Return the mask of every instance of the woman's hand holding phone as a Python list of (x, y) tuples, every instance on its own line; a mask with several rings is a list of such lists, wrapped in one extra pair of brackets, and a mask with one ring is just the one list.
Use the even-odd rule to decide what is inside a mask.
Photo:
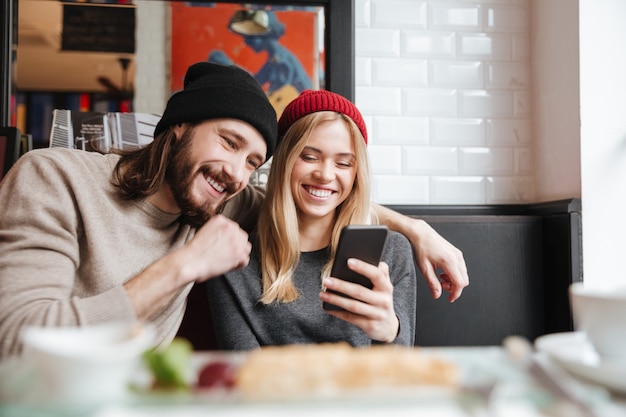
[(377, 267), (357, 259), (352, 258), (348, 263), (349, 268), (368, 278), (372, 284), (371, 289), (359, 284), (346, 281), (333, 277), (326, 278), (323, 283), (328, 290), (322, 292), (320, 296), (326, 305), (331, 304), (335, 305), (341, 309), (326, 310), (330, 314), (351, 323), (360, 328), (373, 340), (389, 343), (394, 341), (399, 331), (399, 322), (394, 310), (393, 295), (393, 286), (390, 279), (387, 264), (381, 261)]
[(324, 280), (325, 289), (320, 296), (323, 302), (324, 309), (330, 314), (353, 324), (365, 331), (371, 339), (383, 342), (391, 342), (396, 338), (399, 328), (399, 322), (394, 310), (393, 297), (393, 286), (390, 279), (388, 265), (380, 260), (386, 239), (387, 229), (383, 226), (348, 226), (342, 231), (337, 252), (331, 273), (331, 277)]

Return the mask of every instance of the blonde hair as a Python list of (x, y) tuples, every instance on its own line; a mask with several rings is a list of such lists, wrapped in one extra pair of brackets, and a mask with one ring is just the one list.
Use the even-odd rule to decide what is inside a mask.
[(343, 120), (350, 134), (355, 149), (356, 165), (356, 173), (353, 187), (347, 198), (336, 210), (336, 220), (332, 230), (330, 246), (330, 259), (324, 267), (320, 278), (328, 276), (335, 254), (341, 229), (348, 224), (370, 224), (376, 221), (370, 208), (370, 184), (369, 163), (366, 144), (360, 131), (352, 119), (340, 113), (329, 111), (310, 113), (296, 121), (285, 134), (277, 149), (272, 162), (268, 179), (266, 196), (259, 215), (258, 229), (262, 282), (263, 291), (260, 301), (265, 304), (276, 302), (291, 302), (299, 297), (292, 278), (300, 259), (299, 233), (297, 212), (291, 187), (291, 173), (296, 162), (315, 128), (324, 122)]

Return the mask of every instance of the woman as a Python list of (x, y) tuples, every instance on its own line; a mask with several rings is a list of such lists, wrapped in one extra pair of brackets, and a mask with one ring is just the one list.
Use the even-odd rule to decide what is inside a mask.
[[(375, 343), (393, 343), (411, 346), (414, 341), (416, 301), (416, 271), (410, 244), (404, 236), (394, 232), (389, 233), (381, 263), (377, 266), (353, 259), (348, 267), (370, 279), (374, 287), (370, 289), (329, 276), (341, 229), (347, 224), (371, 224), (377, 222), (370, 207), (370, 180), (367, 150), (367, 131), (361, 114), (351, 102), (339, 95), (326, 91), (306, 90), (286, 107), (279, 121), (279, 143), (269, 174), (266, 197), (259, 216), (258, 231), (252, 238), (253, 248), (249, 265), (206, 283), (219, 349), (246, 350), (261, 346), (301, 343), (347, 342), (354, 346), (366, 346)], [(344, 310), (323, 310), (322, 302), (338, 305)], [(322, 290), (326, 288), (347, 295), (346, 297)]]

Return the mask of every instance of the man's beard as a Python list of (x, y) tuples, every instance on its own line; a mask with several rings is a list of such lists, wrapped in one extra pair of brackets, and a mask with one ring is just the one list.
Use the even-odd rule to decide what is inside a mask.
[[(174, 141), (170, 155), (166, 176), (166, 180), (172, 192), (174, 198), (181, 211), (181, 221), (197, 228), (201, 226), (215, 215), (222, 212), (226, 200), (213, 208), (211, 201), (199, 203), (193, 199), (192, 192), (192, 185), (196, 174), (194, 171), (193, 164), (191, 160), (192, 150), (192, 143), (193, 128), (186, 130), (182, 137)], [(226, 191), (230, 198), (236, 191), (234, 184), (220, 172), (213, 171), (210, 166), (204, 166), (200, 168), (204, 177), (208, 176), (212, 178), (216, 181), (224, 184)]]

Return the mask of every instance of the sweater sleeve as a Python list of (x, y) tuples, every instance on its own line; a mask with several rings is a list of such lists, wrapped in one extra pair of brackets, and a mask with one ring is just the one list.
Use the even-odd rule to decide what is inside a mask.
[(257, 186), (248, 185), (242, 192), (238, 194), (226, 204), (223, 213), (224, 215), (240, 224), (241, 227), (248, 232), (251, 232), (256, 226), (260, 206), (265, 197), (265, 188)]
[[(0, 358), (20, 352), (20, 329), (27, 325), (60, 326), (135, 320), (135, 315), (127, 295), (121, 285), (99, 288), (98, 277), (92, 277), (90, 281), (79, 281), (77, 276), (83, 248), (79, 243), (78, 235), (85, 232), (80, 227), (80, 213), (77, 209), (77, 196), (71, 192), (67, 177), (57, 163), (35, 151), (31, 151), (20, 158), (16, 164), (0, 184), (0, 240)], [(77, 297), (77, 287), (84, 293), (96, 294), (92, 297)]]
[[(248, 321), (242, 310), (243, 306), (238, 301), (234, 294), (234, 289), (230, 286), (226, 276), (222, 276), (207, 281), (203, 284), (206, 286), (217, 343), (219, 350), (251, 350), (260, 347), (260, 344), (252, 329), (252, 325)], [(245, 274), (247, 279), (259, 279), (252, 274)], [(244, 301), (254, 304), (256, 300), (251, 300), (247, 299)]]
[(394, 308), (399, 321), (400, 328), (397, 336), (393, 343), (409, 346), (413, 346), (415, 339), (416, 308), (417, 296), (417, 277), (416, 268), (411, 245), (404, 235), (394, 232), (390, 232), (383, 259), (389, 266), (391, 280), (394, 286)]

